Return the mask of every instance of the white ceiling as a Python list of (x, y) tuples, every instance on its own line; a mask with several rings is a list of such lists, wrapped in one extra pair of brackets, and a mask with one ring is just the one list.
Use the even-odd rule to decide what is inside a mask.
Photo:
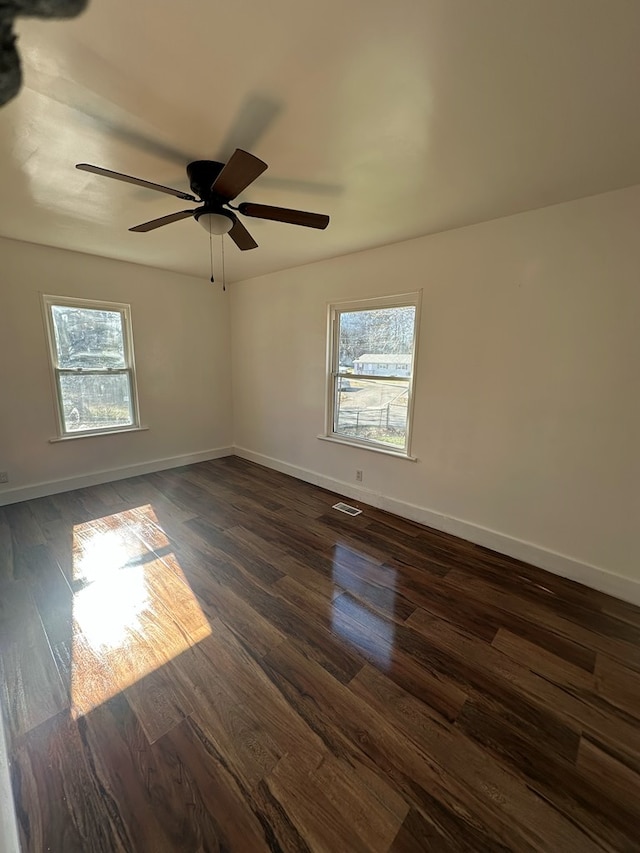
[(130, 234), (127, 227), (189, 206), (175, 198), (74, 170), (76, 162), (88, 162), (189, 191), (184, 167), (191, 158), (225, 159), (237, 147), (247, 148), (270, 165), (241, 199), (328, 213), (332, 221), (326, 232), (245, 218), (260, 247), (241, 254), (230, 241), (225, 247), (228, 280), (239, 279), (625, 186), (640, 182), (640, 3), (635, 0), (299, 0), (185, 0), (91, 0), (87, 13), (72, 21), (21, 20), (18, 25), (26, 82), (17, 99), (0, 109), (0, 235), (208, 277), (208, 235), (190, 218), (146, 234)]

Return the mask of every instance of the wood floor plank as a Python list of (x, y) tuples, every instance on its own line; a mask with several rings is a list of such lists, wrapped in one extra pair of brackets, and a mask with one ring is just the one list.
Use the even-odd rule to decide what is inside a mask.
[(507, 612), (533, 619), (540, 625), (598, 652), (604, 653), (640, 670), (640, 630), (621, 621), (613, 625), (613, 620), (607, 623), (607, 634), (601, 633), (601, 626), (594, 630), (567, 619), (548, 608), (525, 601), (518, 597), (502, 591), (498, 587), (477, 578), (471, 578), (466, 574), (452, 572), (447, 575), (447, 581), (451, 583), (455, 577), (466, 595), (481, 600), (485, 599)]
[[(369, 525), (365, 516), (356, 516), (363, 521), (357, 526), (352, 525), (353, 519), (347, 519), (343, 516), (338, 518), (338, 514), (335, 510), (333, 515), (327, 513), (319, 518), (317, 526), (319, 530), (324, 529), (343, 532), (348, 542), (353, 542), (357, 550), (369, 555), (383, 559), (387, 559), (389, 565), (397, 563), (400, 567), (407, 565), (441, 577), (449, 570), (446, 566), (438, 563), (424, 553), (418, 548), (396, 538), (393, 544), (390, 536), (369, 529)], [(393, 549), (393, 558), (389, 559), (389, 551)]]
[(6, 505), (3, 510), (4, 517), (10, 528), (12, 537), (14, 544), (14, 549), (34, 546), (46, 544), (39, 526), (31, 510), (29, 501), (14, 504)]
[(160, 751), (149, 745), (124, 697), (118, 696), (94, 710), (90, 715), (80, 718), (78, 725), (93, 770), (126, 831), (126, 849), (165, 852), (175, 851), (181, 844), (196, 850), (198, 831), (216, 839), (216, 834), (205, 814), (200, 814), (196, 827), (190, 821), (191, 805), (194, 801), (194, 788), (187, 773), (183, 772), (178, 761), (164, 760)]
[(215, 506), (228, 506), (234, 511), (239, 510), (245, 514), (259, 513), (265, 510), (280, 512), (283, 508), (280, 490), (269, 485), (249, 480), (245, 477), (241, 478), (230, 476), (227, 468), (227, 478), (211, 477), (207, 470), (192, 466), (184, 470), (180, 475), (182, 479), (204, 491), (209, 496), (214, 499)]
[(430, 528), (423, 528), (418, 537), (424, 548), (446, 562), (453, 569), (469, 570), (472, 575), (495, 581), (506, 588), (514, 589), (518, 595), (536, 591), (548, 595), (557, 595), (566, 600), (580, 602), (593, 602), (608, 598), (599, 592), (587, 588), (573, 581), (545, 571), (529, 564), (479, 545)]
[(71, 631), (72, 617), (72, 604), (73, 592), (51, 548), (47, 545), (36, 545), (20, 550), (16, 564), (17, 574), (27, 582), (45, 629), (49, 641), (52, 646), (68, 637)]
[[(209, 708), (219, 702), (225, 703), (231, 708), (243, 708), (247, 718), (251, 717), (259, 728), (267, 734), (265, 745), (271, 753), (279, 758), (288, 753), (303, 755), (306, 749), (317, 751), (321, 744), (316, 735), (274, 687), (260, 663), (222, 623), (214, 623), (210, 637), (193, 650), (193, 654), (183, 656), (180, 660), (181, 667), (180, 678), (185, 677), (195, 685), (192, 695), (198, 703), (195, 707), (195, 714), (199, 714), (204, 721), (210, 715)], [(202, 665), (202, 656), (211, 664), (207, 667)], [(223, 731), (224, 727), (216, 723), (216, 730)], [(228, 677), (227, 673), (233, 673), (233, 678)]]
[[(477, 706), (471, 699), (465, 705), (452, 732), (448, 731), (448, 738), (441, 735), (434, 744), (432, 727), (423, 708), (379, 673), (367, 668), (352, 683), (359, 695), (366, 697), (380, 709), (388, 708), (410, 738), (419, 745), (429, 744), (427, 753), (436, 759), (447, 751), (457, 773), (471, 784), (478, 784), (477, 777), (483, 773), (498, 792), (504, 785), (513, 796), (528, 800), (534, 787), (532, 780), (537, 781), (534, 773), (529, 773), (526, 782), (526, 791), (513, 781), (503, 780), (500, 768), (506, 767), (520, 776), (521, 765), (514, 756), (516, 739), (521, 744), (521, 755), (529, 770), (536, 759), (536, 741), (543, 729), (530, 730), (526, 738), (519, 733), (509, 745), (513, 751), (508, 753), (511, 762), (499, 761), (495, 766), (487, 759), (490, 754), (502, 759), (501, 751), (493, 749), (495, 738), (488, 743), (483, 743), (484, 750), (471, 750), (468, 738), (458, 738), (457, 733), (467, 720), (467, 709)], [(545, 847), (561, 849), (562, 844), (568, 844), (569, 826), (579, 825), (591, 837), (591, 845), (578, 835), (572, 844), (596, 849), (601, 843), (601, 839), (589, 824), (590, 811), (583, 809), (581, 815), (588, 819), (581, 822), (574, 819), (575, 813), (580, 811), (577, 803), (570, 800), (561, 786), (571, 779), (585, 797), (585, 785), (579, 783), (569, 760), (562, 764), (546, 754), (547, 768), (557, 765), (561, 784), (553, 788), (554, 795), (561, 790), (564, 797), (562, 804), (569, 804), (563, 815), (554, 797), (543, 796), (546, 801), (554, 806), (547, 815), (546, 837), (543, 831), (537, 843)], [(625, 816), (624, 830), (617, 833), (620, 839), (628, 844), (629, 817)], [(507, 716), (496, 729), (502, 734), (515, 730), (503, 724), (509, 720)], [(489, 720), (500, 719), (494, 704), (488, 715)], [(544, 761), (539, 762), (540, 778), (546, 782)], [(526, 835), (530, 814), (527, 815), (522, 833)], [(595, 818), (593, 822), (599, 830), (603, 822)], [(517, 808), (517, 815), (522, 816), (528, 809)], [(503, 808), (509, 811), (511, 805), (505, 801)], [(535, 798), (528, 808), (536, 809)], [(576, 735), (575, 740), (575, 753), (578, 739)], [(536, 792), (543, 788), (541, 784)]]
[[(367, 666), (348, 687), (341, 685), (326, 672), (304, 660), (287, 641), (262, 660), (265, 667), (272, 666), (273, 675), (286, 690), (291, 702), (297, 693), (299, 710), (331, 717), (333, 727), (353, 743), (355, 726), (357, 747), (367, 755), (382, 753), (384, 762), (409, 772), (418, 787), (403, 791), (409, 802), (413, 803), (420, 786), (455, 810), (471, 812), (476, 823), (485, 826), (489, 836), (520, 849), (535, 849), (546, 844), (549, 850), (555, 842), (557, 849), (597, 850), (597, 846), (561, 818), (513, 777), (489, 759), (482, 750), (475, 750), (451, 733), (446, 724), (439, 724), (429, 715), (410, 715), (407, 725), (412, 735), (399, 726), (405, 717), (393, 714), (390, 726), (387, 696), (381, 701), (379, 686), (371, 692), (361, 687), (364, 678), (373, 677), (382, 680), (384, 676)], [(440, 761), (447, 764), (450, 773), (442, 775)], [(452, 758), (452, 749), (457, 749), (458, 760)], [(388, 680), (387, 687), (392, 690), (398, 689)], [(318, 726), (321, 722), (315, 715), (314, 722)]]
[(87, 640), (82, 632), (77, 631), (68, 640), (57, 643), (53, 648), (53, 655), (67, 692), (71, 716), (75, 719), (90, 712), (97, 705), (111, 697), (117, 690), (114, 676), (106, 662)]
[(226, 531), (226, 536), (240, 542), (254, 553), (260, 554), (266, 558), (282, 572), (282, 576), (292, 578), (303, 584), (309, 589), (328, 598), (332, 598), (336, 590), (336, 585), (331, 577), (295, 558), (273, 543), (266, 540), (244, 527), (235, 527)]
[(506, 684), (522, 693), (529, 701), (553, 711), (596, 737), (617, 746), (632, 755), (636, 761), (640, 759), (640, 729), (590, 703), (586, 697), (575, 695), (554, 685), (490, 646), (480, 645), (445, 623), (435, 621), (418, 609), (408, 621), (421, 634), (437, 649), (445, 651), (453, 664), (457, 661), (472, 678), (477, 673), (477, 684), (482, 687), (483, 679), (487, 679), (486, 690), (495, 689), (499, 698), (503, 698), (501, 689)]
[(115, 491), (126, 503), (129, 510), (151, 508), (161, 525), (169, 519), (175, 523), (179, 524), (193, 517), (193, 513), (185, 511), (172, 502), (166, 494), (154, 484), (150, 476), (145, 477), (141, 476), (117, 481), (112, 484)]
[(214, 561), (214, 569), (216, 576), (241, 597), (265, 619), (269, 621), (285, 636), (296, 637), (310, 655), (319, 661), (344, 682), (349, 681), (362, 665), (361, 658), (338, 641), (319, 619), (310, 617), (309, 613), (288, 602), (274, 590), (269, 590), (259, 582), (254, 582), (248, 573), (239, 571), (230, 559), (203, 540), (206, 555)]
[[(397, 625), (394, 629), (394, 653), (390, 664), (380, 667), (378, 661), (368, 659), (398, 685), (439, 712), (448, 719), (453, 720), (468, 697), (493, 698), (509, 709), (513, 717), (520, 720), (522, 725), (543, 729), (550, 750), (563, 750), (567, 727), (553, 711), (538, 703), (527, 694), (515, 689), (508, 668), (476, 665), (473, 656), (484, 660), (483, 650), (492, 648), (479, 642), (469, 647), (467, 656), (457, 656), (451, 652), (457, 648), (458, 635), (464, 641), (470, 641), (468, 636), (458, 634), (447, 624), (417, 610), (415, 616), (408, 620), (412, 625)], [(425, 642), (423, 633), (413, 631), (414, 621), (422, 625), (423, 620), (427, 622), (422, 631), (433, 630), (436, 634), (441, 629), (443, 643)], [(365, 617), (364, 626), (370, 631), (378, 631), (379, 623)], [(410, 660), (413, 677), (406, 678), (403, 664), (405, 660)], [(383, 641), (388, 640), (387, 633), (377, 634)], [(351, 616), (357, 620), (361, 607)], [(447, 696), (453, 707), (447, 710)], [(336, 604), (341, 607), (341, 598)]]
[(91, 851), (97, 853), (117, 853), (131, 849), (128, 830), (117, 813), (112, 809), (108, 792), (104, 790), (102, 782), (95, 772), (80, 731), (68, 714), (64, 713), (49, 720), (29, 733), (13, 751), (12, 779), (22, 849), (27, 853), (41, 853), (45, 851)]
[(94, 519), (102, 514), (103, 512), (95, 513), (88, 509), (82, 499), (82, 490), (77, 490), (55, 494), (50, 496), (51, 501), (59, 513), (62, 520), (71, 525), (81, 524)]
[[(512, 726), (507, 714), (501, 713), (496, 706), (470, 700), (462, 710), (456, 722), (458, 727), (508, 767), (514, 770), (526, 780), (529, 787), (551, 804), (572, 823), (580, 826), (593, 842), (613, 851), (630, 849), (636, 836), (637, 818), (626, 808), (619, 808), (615, 798), (578, 773), (572, 760), (539, 748), (540, 730), (525, 732)], [(577, 758), (578, 740), (576, 736), (575, 750)]]
[[(205, 668), (198, 650), (183, 656), (176, 664), (177, 672), (176, 677), (184, 692), (188, 691), (192, 707), (190, 717), (226, 765), (234, 768), (235, 777), (242, 780), (243, 786), (249, 790), (254, 789), (275, 765), (284, 752), (273, 737), (273, 729), (264, 723), (265, 716), (253, 713), (250, 702), (244, 704), (217, 670), (207, 669), (207, 677), (203, 679), (202, 672)], [(286, 732), (282, 726), (280, 730), (290, 742), (295, 742), (295, 734)]]
[[(425, 577), (412, 579), (405, 595), (422, 609), (453, 624), (457, 627), (482, 639), (490, 642), (500, 628), (504, 628), (581, 668), (593, 673), (596, 655), (595, 651), (568, 637), (557, 634), (554, 630), (540, 624), (526, 612), (518, 613), (508, 612), (495, 606), (493, 599), (489, 596), (481, 600), (466, 595), (459, 585), (452, 583), (448, 575), (443, 578)], [(399, 591), (404, 591), (401, 583)]]
[(17, 738), (69, 707), (68, 696), (63, 684), (35, 604), (27, 588), (20, 583), (11, 592), (5, 587), (4, 591), (11, 603), (12, 609), (11, 617), (0, 626), (0, 694), (6, 723), (13, 738)]
[(38, 619), (38, 613), (26, 579), (22, 578), (17, 580), (11, 579), (0, 584), (0, 638), (10, 638), (15, 639), (19, 638), (22, 625), (30, 619)]
[(349, 849), (363, 853), (386, 853), (408, 810), (407, 804), (384, 782), (361, 768), (335, 758), (325, 750), (310, 762), (307, 755), (303, 761), (296, 755), (286, 755), (266, 779), (267, 784), (287, 811), (303, 836), (308, 839), (314, 850), (331, 852), (341, 849), (345, 838), (349, 837)]
[(580, 774), (587, 780), (597, 780), (602, 789), (606, 791), (608, 799), (612, 799), (618, 804), (622, 804), (633, 822), (635, 829), (632, 838), (637, 842), (637, 828), (640, 824), (640, 801), (637, 794), (640, 789), (640, 773), (635, 772), (589, 739), (583, 737), (580, 741), (577, 759), (577, 768)]
[(110, 512), (115, 512), (120, 511), (123, 506), (123, 499), (116, 489), (113, 483), (104, 483), (91, 487), (90, 491), (105, 508)]
[[(384, 617), (388, 617), (395, 621), (404, 621), (416, 610), (416, 604), (400, 591), (394, 581), (393, 577), (386, 577), (382, 580), (375, 580), (371, 573), (336, 564), (334, 568), (333, 577), (335, 584), (355, 598), (360, 600), (369, 607), (379, 613)], [(386, 567), (380, 567), (388, 572), (393, 572)]]
[(42, 530), (44, 524), (61, 520), (61, 514), (59, 509), (55, 504), (50, 496), (45, 496), (33, 500), (29, 502), (29, 506), (34, 517)]
[[(203, 799), (212, 803), (217, 812), (221, 805), (215, 797), (217, 786), (226, 782), (233, 788), (230, 794), (222, 795), (222, 804), (232, 796), (231, 820), (243, 807), (242, 801), (238, 802), (239, 796), (259, 822), (270, 850), (299, 851), (306, 853), (309, 848), (283, 807), (262, 778), (253, 788), (249, 783), (255, 776), (255, 768), (261, 764), (270, 770), (274, 763), (271, 758), (268, 765), (263, 764), (265, 743), (256, 739), (253, 731), (253, 744), (246, 737), (245, 722), (239, 725), (241, 736), (238, 745), (228, 739), (229, 729), (217, 724), (226, 720), (233, 725), (232, 714), (212, 717), (205, 706), (204, 725), (200, 724), (198, 710), (160, 740), (156, 748), (165, 749), (168, 743), (177, 751), (179, 758), (203, 790)], [(217, 708), (216, 693), (208, 686), (200, 692), (204, 703), (214, 696), (213, 707)], [(286, 715), (281, 715), (279, 707), (274, 714), (268, 711), (277, 727), (286, 726)], [(310, 750), (315, 749), (313, 733), (305, 742)], [(240, 850), (255, 848), (230, 846), (219, 849)], [(263, 849), (262, 842), (253, 840), (258, 850)], [(212, 775), (214, 782), (213, 789), (209, 781)], [(263, 753), (258, 759), (255, 751)]]
[(480, 850), (490, 853), (506, 853), (511, 849), (494, 838), (490, 838), (477, 830), (475, 826), (452, 812), (448, 811), (435, 799), (423, 813), (412, 807), (389, 848), (390, 853), (423, 853), (427, 850), (436, 850), (440, 853), (476, 853)]
[(124, 694), (150, 744), (154, 743), (165, 734), (181, 723), (183, 719), (193, 713), (194, 701), (189, 692), (183, 689), (174, 671), (175, 661), (170, 661), (150, 673), (140, 680), (134, 682), (124, 690)]
[(220, 550), (232, 561), (234, 565), (242, 571), (247, 571), (255, 578), (268, 587), (273, 585), (286, 576), (284, 572), (264, 556), (257, 553), (255, 549), (249, 547), (234, 536), (230, 536), (227, 529), (219, 544)]
[(0, 507), (0, 583), (4, 583), (15, 579), (13, 552), (13, 545), (11, 529), (3, 507)]
[(574, 688), (581, 691), (593, 691), (595, 683), (595, 676), (536, 645), (518, 636), (507, 630), (500, 628), (492, 641), (492, 646), (527, 667), (532, 671), (550, 680), (555, 684)]
[[(68, 676), (73, 710), (76, 716), (85, 714), (110, 697), (124, 691), (137, 713), (149, 740), (154, 741), (169, 727), (178, 723), (190, 710), (190, 704), (171, 681), (160, 674), (164, 664), (207, 634), (210, 627), (192, 596), (182, 596), (180, 590), (171, 597), (167, 597), (164, 582), (158, 587), (154, 577), (159, 566), (149, 563), (145, 568), (143, 581), (148, 591), (153, 591), (154, 608), (150, 610), (146, 605), (146, 596), (139, 611), (135, 607), (130, 625), (116, 624), (114, 633), (108, 617), (104, 626), (94, 624), (103, 591), (99, 587), (88, 590), (97, 605), (90, 601), (83, 619), (84, 628), (89, 630), (89, 638), (77, 623), (71, 641), (55, 647), (58, 658), (66, 657), (70, 663)], [(180, 584), (175, 582), (168, 587), (173, 593)], [(191, 619), (188, 614), (192, 608), (196, 611)], [(165, 580), (174, 576), (167, 571)]]
[[(219, 618), (259, 654), (266, 654), (269, 649), (277, 645), (285, 639), (285, 634), (276, 627), (269, 619), (264, 617), (245, 600), (241, 593), (237, 593), (217, 574), (215, 562), (199, 548), (181, 544), (177, 551), (177, 557), (180, 568), (209, 621)], [(167, 567), (172, 568), (173, 563), (169, 562)]]
[(392, 624), (384, 624), (378, 615), (371, 612), (348, 593), (344, 593), (333, 602), (333, 628), (357, 649), (369, 663), (381, 669), (388, 677), (405, 690), (450, 721), (454, 721), (468, 697), (467, 693), (451, 680), (421, 666), (409, 655), (404, 653), (394, 642), (396, 627)]
[(67, 583), (71, 584), (74, 579), (74, 560), (73, 555), (74, 525), (59, 516), (58, 518), (39, 519), (39, 525), (42, 531), (46, 544), (57, 563)]
[(640, 673), (629, 669), (617, 661), (598, 654), (596, 661), (595, 672), (595, 687), (597, 694), (613, 705), (624, 710), (636, 718), (640, 720)]
[[(201, 845), (194, 850), (244, 851), (260, 852), (276, 849), (270, 842), (273, 837), (271, 827), (264, 819), (249, 792), (242, 788), (233, 772), (215, 752), (207, 738), (191, 720), (187, 719), (153, 746), (155, 753), (166, 752), (176, 768), (176, 774), (181, 782), (184, 774), (188, 779), (190, 791), (196, 793), (183, 800), (188, 807), (183, 814), (172, 797), (167, 797), (166, 801), (177, 821), (188, 819), (190, 831), (201, 836)], [(184, 843), (186, 832), (182, 829), (175, 834), (174, 850)]]

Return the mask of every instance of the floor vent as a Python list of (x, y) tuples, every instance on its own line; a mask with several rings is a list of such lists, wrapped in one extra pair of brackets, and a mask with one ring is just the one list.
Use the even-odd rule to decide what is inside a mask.
[(349, 515), (354, 516), (361, 514), (363, 510), (361, 510), (342, 502), (338, 502), (340, 503), (335, 504), (332, 508)]

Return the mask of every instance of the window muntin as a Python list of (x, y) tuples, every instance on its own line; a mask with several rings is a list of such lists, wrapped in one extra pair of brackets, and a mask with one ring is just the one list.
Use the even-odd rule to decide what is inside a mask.
[(410, 442), (413, 382), (419, 299), (418, 293), (401, 297), (333, 305), (330, 309), (330, 362), (327, 425), (327, 435), (355, 444), (389, 450), (408, 456)]
[(47, 296), (44, 298), (60, 433), (62, 437), (133, 428), (139, 426), (138, 419), (129, 305), (114, 303), (104, 303)]

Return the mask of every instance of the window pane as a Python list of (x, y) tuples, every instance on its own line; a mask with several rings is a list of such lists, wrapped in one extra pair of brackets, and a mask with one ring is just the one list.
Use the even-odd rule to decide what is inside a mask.
[(129, 379), (129, 374), (107, 375), (59, 375), (65, 432), (75, 432), (112, 427), (130, 426), (134, 424)]
[(397, 450), (406, 448), (408, 401), (408, 380), (383, 381), (363, 378), (354, 376), (348, 379), (337, 377), (334, 432), (347, 437), (383, 443)]
[(91, 369), (122, 368), (126, 366), (121, 312), (57, 305), (51, 307), (58, 364), (59, 368), (80, 368)]
[(341, 372), (348, 371), (358, 375), (410, 376), (411, 372), (415, 317), (415, 306), (343, 312), (339, 316), (339, 363)]

